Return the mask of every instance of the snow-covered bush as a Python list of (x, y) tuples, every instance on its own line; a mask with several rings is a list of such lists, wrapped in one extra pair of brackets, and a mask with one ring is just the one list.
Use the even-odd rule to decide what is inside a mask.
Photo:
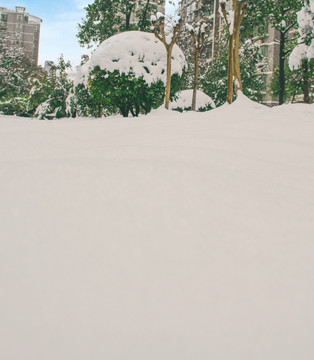
[[(154, 34), (137, 31), (130, 31), (115, 35), (101, 43), (86, 63), (79, 68), (74, 81), (76, 86), (75, 94), (78, 112), (84, 113), (104, 115), (112, 113), (118, 109), (125, 117), (130, 112), (133, 116), (137, 116), (139, 112), (147, 113), (153, 108), (160, 106), (164, 95), (164, 84), (166, 80), (167, 58), (163, 45), (155, 38)], [(181, 76), (185, 61), (184, 55), (177, 45), (173, 48), (173, 78), (177, 79)], [(174, 80), (173, 89), (178, 87), (178, 82)]]
[[(173, 110), (180, 111), (180, 112), (193, 110), (192, 109), (192, 102), (193, 90), (192, 89), (188, 90), (184, 90), (178, 93), (177, 97), (178, 98), (170, 103), (170, 108)], [(203, 91), (198, 90), (197, 92), (196, 101), (196, 110), (200, 112), (207, 111), (216, 108), (214, 101), (209, 96), (202, 92)]]
[[(75, 85), (82, 83), (87, 83), (90, 72), (97, 66), (102, 70), (106, 70), (110, 72), (117, 70), (120, 74), (125, 73), (134, 72), (135, 77), (142, 77), (149, 84), (162, 80), (165, 84), (166, 76), (167, 56), (163, 45), (155, 38), (154, 34), (138, 31), (129, 31), (115, 35), (104, 41), (100, 45), (93, 53), (89, 61), (79, 68), (75, 80)], [(173, 49), (172, 74), (178, 73), (180, 76), (185, 65), (185, 56), (176, 44)]]

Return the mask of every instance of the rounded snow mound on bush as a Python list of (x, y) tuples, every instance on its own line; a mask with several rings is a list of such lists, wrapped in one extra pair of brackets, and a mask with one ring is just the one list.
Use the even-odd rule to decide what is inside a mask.
[[(161, 80), (165, 83), (166, 79), (167, 59), (166, 50), (163, 44), (156, 38), (154, 34), (140, 31), (129, 31), (117, 34), (103, 41), (99, 46), (92, 54), (90, 60), (79, 68), (75, 80), (75, 84), (87, 82), (89, 73), (93, 70), (95, 66), (99, 66), (103, 70), (105, 69), (111, 72), (117, 70), (121, 73), (128, 73), (132, 71), (136, 77), (143, 77), (148, 84)], [(180, 48), (175, 44), (172, 53), (172, 74), (178, 73), (180, 76), (186, 63), (184, 55)]]
[[(170, 108), (173, 109), (181, 109), (182, 111), (186, 110), (190, 110), (192, 106), (192, 102), (193, 90), (191, 89), (189, 90), (185, 90), (181, 91), (178, 95), (177, 100), (171, 102), (170, 104)], [(213, 109), (217, 107), (211, 97), (207, 95), (203, 92), (199, 90), (197, 90), (196, 101), (196, 110), (211, 108)]]

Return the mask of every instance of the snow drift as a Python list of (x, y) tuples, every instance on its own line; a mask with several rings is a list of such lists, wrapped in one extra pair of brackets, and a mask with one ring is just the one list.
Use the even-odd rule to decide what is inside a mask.
[(120, 360), (174, 360), (310, 359), (314, 357), (313, 337), (314, 259), (314, 140), (313, 105), (284, 106), (273, 109), (259, 107), (241, 97), (235, 104), (205, 113), (177, 113), (160, 109), (140, 118), (70, 119), (43, 121), (0, 116), (0, 264), (1, 298), (0, 317), (1, 357), (6, 360), (76, 360), (97, 359)]

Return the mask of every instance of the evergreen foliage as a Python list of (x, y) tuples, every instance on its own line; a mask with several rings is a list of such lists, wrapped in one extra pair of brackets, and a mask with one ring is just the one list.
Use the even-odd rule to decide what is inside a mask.
[[(147, 0), (140, 0), (136, 1), (126, 0), (94, 0), (94, 2), (90, 4), (85, 8), (86, 12), (86, 17), (78, 26), (79, 31), (77, 36), (82, 46), (94, 44), (99, 45), (101, 42), (115, 34), (122, 31), (135, 30), (148, 31), (150, 27), (150, 23), (149, 19), (151, 14), (156, 10), (156, 6), (155, 1)], [(134, 25), (130, 22), (132, 15), (136, 15), (139, 20)]]
[[(285, 67), (285, 72), (286, 76), (285, 87), (285, 94), (284, 101), (294, 102), (298, 101), (298, 96), (305, 95), (303, 94), (305, 83), (310, 84), (309, 93), (314, 93), (314, 59), (306, 61), (307, 67), (305, 72), (302, 65), (299, 69), (291, 70), (286, 62)], [(279, 96), (280, 87), (279, 78), (279, 69), (277, 66), (271, 79), (270, 87), (269, 92), (272, 96), (277, 97)]]
[(146, 114), (150, 112), (152, 108), (157, 108), (162, 104), (163, 98), (164, 84), (160, 81), (148, 85), (142, 77), (137, 78), (132, 72), (120, 74), (118, 71), (109, 72), (105, 70), (101, 70), (99, 67), (95, 67), (91, 73), (88, 88), (90, 95), (93, 100), (93, 104), (96, 108), (97, 115), (112, 114), (117, 108), (121, 114), (126, 118), (130, 112), (132, 116), (138, 116), (140, 112)]
[(34, 108), (38, 106), (33, 114), (43, 120), (48, 114), (52, 114), (57, 118), (67, 116), (67, 99), (73, 89), (73, 82), (68, 78), (67, 70), (71, 67), (70, 63), (65, 61), (61, 54), (57, 64), (52, 66), (48, 75), (44, 82), (35, 82), (30, 95), (30, 102)]
[[(211, 97), (218, 107), (226, 102), (227, 88), (228, 51), (228, 45), (226, 41), (221, 41), (219, 48), (218, 48), (216, 56), (207, 64), (206, 69), (200, 79), (201, 88), (205, 93)], [(240, 57), (240, 65), (244, 94), (254, 101), (262, 101), (262, 92), (264, 84), (263, 75), (258, 72), (258, 66), (263, 58), (260, 52), (259, 46), (255, 45), (252, 41), (248, 40), (240, 47), (239, 55)]]

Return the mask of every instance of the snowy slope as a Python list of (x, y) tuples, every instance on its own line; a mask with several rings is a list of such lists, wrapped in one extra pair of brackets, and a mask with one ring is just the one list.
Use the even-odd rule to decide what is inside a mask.
[(314, 106), (294, 105), (268, 109), (254, 104), (243, 98), (233, 105), (198, 114), (170, 112), (161, 109), (140, 118), (71, 119), (43, 121), (0, 116), (0, 267), (1, 299), (0, 316), (1, 360), (84, 360), (89, 359), (128, 360), (289, 360), (314, 358), (314, 185)]

